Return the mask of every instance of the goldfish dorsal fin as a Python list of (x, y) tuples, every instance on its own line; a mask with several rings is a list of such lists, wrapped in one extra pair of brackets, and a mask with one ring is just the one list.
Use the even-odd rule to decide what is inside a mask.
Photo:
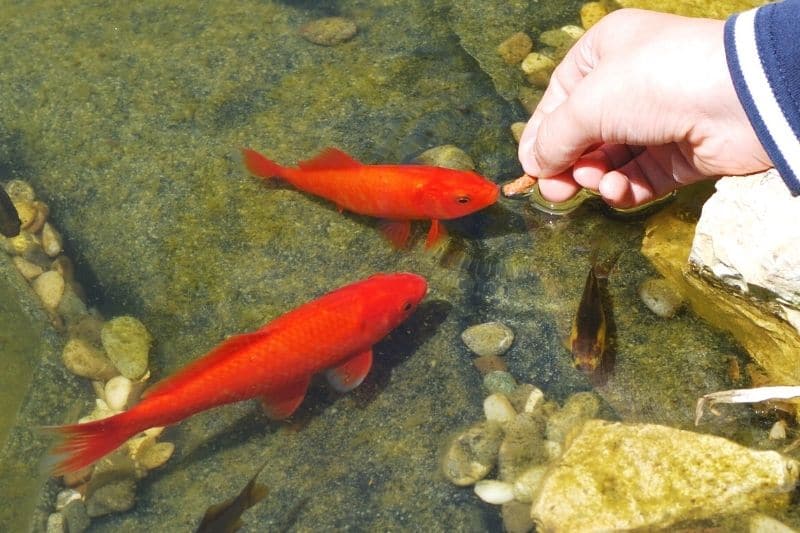
[(372, 364), (372, 350), (369, 349), (350, 358), (342, 364), (325, 372), (326, 376), (330, 384), (339, 392), (347, 392), (355, 388), (362, 383), (370, 369)]
[(297, 165), (303, 170), (327, 170), (360, 167), (364, 165), (341, 150), (334, 148), (327, 148), (310, 160), (302, 161)]
[(268, 417), (274, 420), (284, 419), (290, 416), (299, 406), (302, 402), (306, 394), (310, 380), (310, 376), (299, 381), (277, 390), (265, 392), (262, 396), (262, 404)]

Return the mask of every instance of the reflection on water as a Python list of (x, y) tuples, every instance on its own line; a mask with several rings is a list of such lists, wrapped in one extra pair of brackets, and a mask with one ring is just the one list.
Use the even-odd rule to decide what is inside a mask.
[[(668, 320), (653, 315), (637, 296), (640, 283), (656, 273), (639, 252), (644, 222), (612, 217), (589, 201), (565, 217), (550, 217), (522, 201), (505, 200), (470, 217), (444, 223), (451, 237), (449, 247), (426, 254), (420, 234), (410, 249), (397, 252), (383, 240), (374, 219), (340, 212), (329, 203), (287, 187), (271, 187), (248, 175), (236, 154), (249, 145), (290, 166), (334, 145), (366, 163), (401, 163), (436, 145), (455, 144), (471, 156), (478, 172), (500, 184), (521, 173), (509, 125), (527, 117), (519, 102), (528, 83), (497, 56), (496, 46), (515, 31), (538, 32), (577, 22), (579, 3), (565, 2), (242, 2), (232, 6), (202, 2), (63, 5), (57, 2), (7, 5), (2, 16), (11, 25), (0, 54), (0, 180), (27, 179), (47, 203), (90, 302), (108, 316), (133, 315), (143, 322), (154, 338), (149, 367), (155, 379), (167, 376), (232, 334), (250, 330), (327, 291), (380, 271), (412, 271), (427, 277), (430, 295), (415, 316), (376, 346), (374, 368), (360, 388), (341, 396), (316, 381), (291, 423), (270, 422), (251, 401), (199, 414), (162, 434), (176, 449), (170, 461), (141, 480), (133, 510), (92, 518), (91, 531), (186, 530), (195, 527), (208, 507), (238, 493), (259, 465), (267, 461), (258, 481), (270, 489), (266, 499), (246, 512), (249, 530), (500, 530), (500, 512), (481, 504), (471, 490), (451, 486), (439, 473), (439, 454), (449, 436), (480, 418), (485, 391), (459, 334), (470, 325), (498, 319), (514, 331), (515, 341), (503, 358), (510, 374), (560, 402), (593, 386), (573, 365), (566, 343), (594, 248), (622, 254), (606, 285), (615, 323), (615, 369), (607, 384), (596, 390), (607, 418), (691, 428), (695, 398), (731, 385), (726, 362), (744, 355), (731, 340), (685, 311)], [(762, 422), (743, 410), (703, 429), (757, 447), (769, 447)], [(357, 24), (357, 34), (333, 46), (314, 45), (297, 32), (310, 21), (338, 14)], [(23, 383), (33, 369), (6, 352), (7, 339), (26, 330), (3, 322), (0, 337), (8, 383)], [(3, 387), (0, 398), (4, 416), (41, 401)], [(43, 525), (59, 486), (51, 480), (35, 520)], [(95, 399), (86, 380), (68, 394), (85, 405)], [(46, 413), (32, 425), (68, 423), (65, 413)], [(58, 374), (44, 367), (36, 375), (42, 386), (57, 384)], [(32, 329), (25, 342), (19, 353), (35, 352), (37, 335)], [(1, 301), (13, 316), (14, 302)]]

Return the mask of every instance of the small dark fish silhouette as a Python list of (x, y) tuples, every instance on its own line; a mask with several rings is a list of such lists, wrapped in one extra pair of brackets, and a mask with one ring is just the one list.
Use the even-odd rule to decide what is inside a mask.
[(232, 533), (240, 529), (243, 524), (241, 517), (242, 513), (262, 500), (266, 497), (268, 490), (266, 486), (255, 482), (266, 464), (265, 462), (237, 496), (211, 506), (207, 509), (195, 533)]
[(19, 235), (21, 224), (17, 211), (11, 199), (8, 195), (4, 188), (0, 185), (0, 234), (6, 237), (14, 237)]

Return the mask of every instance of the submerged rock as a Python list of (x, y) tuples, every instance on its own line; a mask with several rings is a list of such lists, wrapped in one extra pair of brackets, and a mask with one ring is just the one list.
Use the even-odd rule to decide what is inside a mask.
[(645, 305), (656, 315), (663, 318), (668, 318), (673, 317), (683, 303), (682, 297), (672, 285), (668, 281), (663, 279), (651, 278), (643, 282), (639, 288), (639, 295)]
[(471, 157), (464, 151), (460, 148), (454, 145), (447, 144), (431, 148), (425, 151), (414, 159), (423, 164), (453, 169), (470, 171), (475, 169), (475, 164)]
[(123, 316), (112, 319), (105, 324), (101, 332), (101, 340), (108, 356), (122, 375), (133, 380), (140, 379), (148, 370), (148, 356), (152, 338), (143, 324), (135, 318), (127, 316)]
[(500, 425), (496, 423), (484, 422), (475, 425), (456, 436), (446, 450), (442, 463), (442, 470), (446, 478), (453, 483), (460, 486), (465, 486), (473, 484), (482, 479), (491, 471), (497, 460), (497, 456), (503, 435)]
[(488, 322), (467, 328), (461, 335), (463, 341), (471, 351), (480, 356), (497, 355), (501, 355), (509, 349), (514, 339), (514, 333), (509, 327), (499, 322)]
[(104, 485), (93, 492), (87, 499), (86, 505), (88, 516), (93, 517), (101, 516), (106, 514), (126, 511), (132, 508), (135, 503), (135, 493), (136, 485), (134, 481), (129, 479), (125, 479)]
[(300, 28), (299, 33), (305, 39), (315, 44), (326, 46), (334, 46), (350, 39), (357, 33), (357, 25), (352, 21), (343, 17), (327, 17), (312, 21)]
[(513, 34), (505, 40), (498, 46), (497, 51), (500, 56), (507, 64), (514, 65), (521, 62), (531, 51), (533, 47), (533, 43), (530, 37), (525, 32), (518, 32)]
[(557, 463), (547, 474), (534, 500), (531, 515), (542, 531), (623, 530), (638, 528), (663, 528), (680, 521), (703, 519), (722, 514), (742, 513), (767, 502), (788, 502), (788, 493), (797, 485), (800, 463), (771, 451), (754, 451), (722, 438), (650, 424), (631, 425), (593, 420), (586, 423)]

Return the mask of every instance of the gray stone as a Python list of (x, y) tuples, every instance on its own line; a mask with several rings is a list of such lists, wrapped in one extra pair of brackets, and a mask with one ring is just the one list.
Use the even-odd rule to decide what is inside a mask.
[(89, 527), (91, 521), (87, 512), (86, 506), (82, 500), (74, 500), (69, 502), (62, 511), (66, 524), (68, 533), (81, 533)]
[(503, 371), (492, 371), (485, 375), (483, 381), (484, 388), (490, 393), (502, 393), (508, 395), (514, 392), (517, 387), (516, 381), (510, 373)]
[(133, 480), (123, 479), (100, 487), (93, 492), (87, 499), (86, 506), (87, 512), (89, 517), (96, 517), (112, 513), (123, 512), (132, 508), (135, 503), (135, 493), (136, 485)]
[(101, 334), (102, 343), (110, 360), (123, 376), (133, 380), (141, 378), (146, 372), (148, 368), (148, 356), (152, 338), (146, 328), (138, 319), (128, 316), (121, 316), (108, 321), (103, 327)]
[(459, 147), (450, 144), (432, 147), (416, 157), (416, 161), (428, 165), (454, 169), (470, 171), (475, 169), (475, 165), (471, 157)]
[(534, 499), (531, 515), (541, 531), (624, 530), (643, 528), (664, 528), (680, 521), (704, 519), (723, 514), (743, 513), (761, 504), (785, 502), (797, 483), (800, 463), (773, 451), (755, 451), (720, 437), (679, 430), (664, 426), (646, 424), (632, 425), (593, 420), (586, 423), (557, 463), (547, 474)]
[(514, 339), (514, 333), (509, 327), (499, 322), (489, 322), (468, 327), (462, 334), (461, 337), (463, 341), (471, 351), (480, 356), (501, 355), (509, 349)]

